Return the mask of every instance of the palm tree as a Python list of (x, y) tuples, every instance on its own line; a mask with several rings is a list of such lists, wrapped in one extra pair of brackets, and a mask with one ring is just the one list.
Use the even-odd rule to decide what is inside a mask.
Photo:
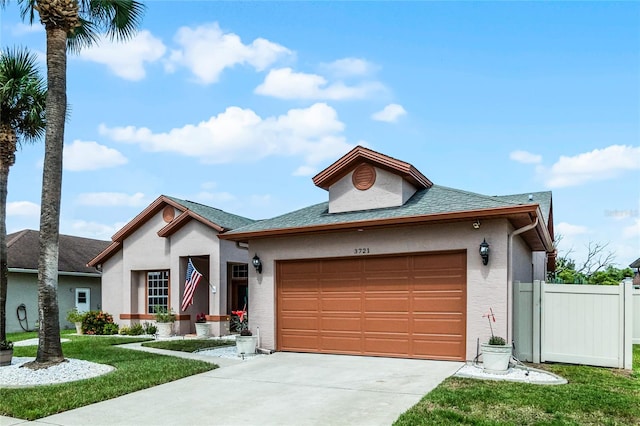
[[(67, 48), (74, 52), (95, 42), (100, 33), (106, 33), (111, 39), (126, 40), (134, 35), (140, 23), (144, 10), (142, 3), (132, 0), (17, 0), (20, 6), (22, 17), (27, 17), (32, 25), (37, 13), (46, 33), (47, 84), (45, 150), (41, 204), (39, 265), (38, 272), (39, 343), (35, 364), (55, 364), (64, 361), (60, 339), (59, 312), (57, 296), (58, 252), (62, 172), (62, 159), (67, 101), (66, 92)], [(0, 6), (4, 6), (8, 0), (0, 0)]]
[(7, 48), (0, 53), (0, 341), (6, 340), (6, 306), (8, 282), (6, 232), (6, 207), (8, 178), (10, 167), (15, 163), (15, 155), (18, 145), (23, 142), (34, 142), (44, 136), (45, 126), (44, 114), (45, 108), (46, 90), (44, 80), (36, 64), (36, 56), (27, 50), (17, 48), (12, 50)]

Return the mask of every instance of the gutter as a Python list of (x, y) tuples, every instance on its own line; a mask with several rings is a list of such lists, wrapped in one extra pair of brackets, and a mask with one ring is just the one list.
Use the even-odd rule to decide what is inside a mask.
[[(97, 278), (101, 277), (101, 273), (74, 272), (62, 271), (58, 271), (58, 276), (63, 276), (86, 277)], [(38, 270), (34, 269), (16, 268), (8, 268), (8, 272), (17, 273), (23, 273), (38, 274)]]
[(513, 295), (513, 269), (512, 265), (513, 259), (513, 237), (536, 228), (539, 221), (538, 215), (536, 213), (535, 220), (530, 224), (515, 230), (508, 235), (508, 244), (507, 273), (508, 277), (507, 288), (507, 319), (508, 317), (507, 326), (507, 343), (511, 342), (511, 336), (513, 333), (513, 305), (512, 301)]

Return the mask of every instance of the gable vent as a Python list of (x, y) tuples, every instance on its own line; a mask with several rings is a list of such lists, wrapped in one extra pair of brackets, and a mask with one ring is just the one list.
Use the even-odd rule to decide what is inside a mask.
[(352, 177), (352, 181), (355, 188), (359, 190), (366, 190), (372, 187), (375, 182), (376, 178), (376, 172), (374, 167), (368, 164), (362, 164), (354, 170)]

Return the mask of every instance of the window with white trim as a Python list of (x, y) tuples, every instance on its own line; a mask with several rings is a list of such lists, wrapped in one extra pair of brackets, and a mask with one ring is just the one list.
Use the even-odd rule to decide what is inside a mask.
[(168, 311), (169, 299), (169, 270), (163, 271), (151, 271), (147, 272), (147, 313), (151, 314), (155, 313), (155, 307), (167, 309)]

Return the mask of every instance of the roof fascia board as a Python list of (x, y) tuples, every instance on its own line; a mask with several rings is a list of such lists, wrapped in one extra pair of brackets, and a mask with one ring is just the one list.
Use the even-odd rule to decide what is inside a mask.
[(186, 210), (182, 213), (170, 223), (165, 226), (158, 231), (157, 234), (160, 237), (167, 237), (173, 234), (183, 227), (187, 223), (192, 219), (194, 219), (215, 230), (219, 232), (224, 232), (226, 229), (210, 221), (194, 212), (190, 210)]
[(134, 232), (145, 222), (162, 208), (165, 203), (170, 205), (180, 210), (185, 210), (186, 207), (162, 195), (161, 195), (145, 209), (115, 234), (113, 235), (112, 240), (115, 241), (121, 241), (123, 240)]
[[(61, 276), (87, 277), (94, 277), (98, 278), (101, 277), (101, 273), (98, 272), (94, 273), (80, 272), (62, 271), (58, 271), (58, 275)], [(16, 268), (8, 268), (8, 272), (13, 273), (21, 273), (38, 274), (38, 269)]]
[(88, 262), (86, 266), (94, 267), (102, 263), (114, 255), (122, 246), (122, 242), (118, 241), (115, 241), (93, 259)]
[(218, 238), (236, 241), (246, 241), (250, 239), (261, 238), (284, 235), (291, 235), (342, 230), (353, 228), (364, 228), (396, 226), (418, 223), (441, 222), (461, 221), (467, 219), (472, 219), (498, 217), (505, 217), (518, 214), (535, 213), (538, 208), (538, 204), (527, 204), (514, 206), (486, 209), (412, 216), (393, 218), (378, 219), (326, 224), (292, 228), (280, 228), (261, 231), (253, 231), (240, 233), (222, 234)]

